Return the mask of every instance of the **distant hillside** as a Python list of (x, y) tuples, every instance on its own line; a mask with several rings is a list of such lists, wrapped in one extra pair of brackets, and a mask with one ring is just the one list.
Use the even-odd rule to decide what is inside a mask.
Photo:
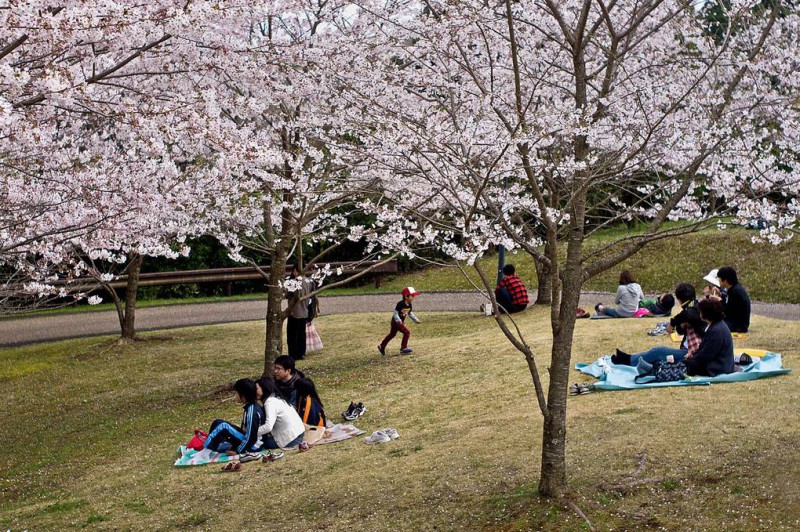
[[(620, 270), (629, 269), (647, 294), (671, 291), (678, 282), (693, 282), (698, 289), (704, 285), (703, 276), (713, 268), (729, 265), (737, 270), (741, 282), (755, 300), (780, 303), (800, 303), (800, 242), (797, 238), (780, 246), (751, 243), (754, 232), (736, 227), (723, 230), (711, 230), (652, 243), (641, 252), (612, 270), (590, 280), (585, 286), (585, 290), (616, 291)], [(471, 285), (456, 268), (432, 268), (427, 269), (385, 281), (381, 292), (397, 290), (407, 285), (413, 285), (419, 290), (457, 290), (472, 289)], [(536, 277), (531, 259), (524, 254), (508, 255), (507, 261), (515, 264), (519, 273), (531, 290), (535, 289)], [(487, 271), (495, 272), (497, 257), (484, 258), (483, 264)], [(477, 281), (474, 271), (470, 271), (470, 277)], [(598, 245), (590, 239), (588, 246)]]

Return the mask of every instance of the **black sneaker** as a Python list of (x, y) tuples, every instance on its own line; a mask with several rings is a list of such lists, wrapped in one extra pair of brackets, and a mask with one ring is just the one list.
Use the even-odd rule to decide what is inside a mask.
[(383, 345), (379, 345), (378, 348), (378, 350), (382, 356), (385, 356), (385, 348)]
[(350, 405), (346, 411), (342, 413), (342, 417), (346, 420), (351, 421), (356, 419), (359, 417), (357, 413), (355, 413), (356, 408), (356, 404), (351, 401)]
[(363, 403), (359, 402), (355, 407), (353, 411), (355, 418), (363, 416), (367, 410)]

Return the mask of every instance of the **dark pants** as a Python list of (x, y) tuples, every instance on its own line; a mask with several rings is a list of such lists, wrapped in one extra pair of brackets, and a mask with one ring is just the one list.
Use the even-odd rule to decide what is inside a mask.
[(287, 342), (288, 354), (295, 360), (302, 360), (306, 353), (306, 328), (307, 318), (296, 318), (289, 316), (287, 320)]
[(401, 345), (401, 349), (404, 349), (408, 347), (408, 341), (411, 333), (409, 329), (401, 322), (391, 319), (391, 328), (390, 332), (384, 339), (381, 344), (381, 348), (385, 349), (389, 342), (395, 337), (398, 332), (402, 332), (403, 337)]
[(495, 291), (495, 294), (501, 313), (515, 313), (520, 312), (526, 309), (528, 305), (521, 305), (513, 304), (510, 292), (505, 288), (500, 288)]

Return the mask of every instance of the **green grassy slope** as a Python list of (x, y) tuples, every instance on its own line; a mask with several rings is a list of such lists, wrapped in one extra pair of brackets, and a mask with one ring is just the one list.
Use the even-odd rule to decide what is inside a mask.
[[(612, 270), (590, 280), (584, 285), (584, 289), (615, 292), (620, 272), (626, 268), (631, 271), (646, 293), (671, 292), (680, 281), (692, 282), (699, 290), (705, 283), (702, 278), (712, 268), (729, 265), (736, 269), (741, 282), (754, 300), (779, 303), (800, 303), (800, 240), (795, 239), (779, 246), (763, 243), (755, 244), (750, 241), (754, 233), (740, 228), (730, 228), (723, 231), (711, 230), (652, 243), (639, 253)], [(409, 284), (420, 290), (460, 290), (472, 287), (457, 268), (430, 268), (410, 275), (400, 276), (385, 283), (382, 290), (396, 291)], [(532, 259), (521, 253), (507, 255), (507, 262), (514, 262), (518, 271), (531, 291), (536, 287), (536, 277)], [(482, 264), (487, 272), (495, 272), (497, 257), (484, 258)], [(590, 248), (598, 246), (598, 239), (590, 239), (586, 245)], [(474, 272), (468, 272), (474, 281), (479, 282)]]
[[(264, 324), (255, 322), (174, 330), (125, 346), (97, 338), (0, 350), (0, 378), (3, 388), (0, 470), (0, 528), (7, 530), (107, 529), (112, 530), (311, 530), (477, 530), (586, 530), (584, 522), (562, 503), (536, 498), (542, 424), (524, 359), (503, 338), (493, 320), (474, 313), (423, 313), (423, 324), (413, 327), (413, 356), (397, 355), (397, 340), (384, 358), (374, 348), (387, 329), (383, 314), (320, 317), (316, 323), (327, 347), (299, 364), (315, 380), (331, 419), (337, 420), (351, 399), (363, 401), (369, 409), (355, 424), (369, 433), (388, 426), (397, 428), (401, 438), (389, 444), (368, 446), (360, 438), (288, 454), (281, 462), (245, 464), (239, 474), (221, 473), (216, 465), (179, 469), (172, 466), (177, 446), (217, 417), (238, 421), (242, 410), (228, 395), (206, 396), (216, 384), (260, 372)], [(569, 398), (567, 446), (570, 496), (599, 530), (796, 530), (800, 524), (798, 478), (800, 423), (798, 373), (739, 384), (597, 393)], [(574, 361), (588, 362), (619, 345), (636, 350), (669, 341), (644, 335), (649, 322), (583, 320), (576, 325)], [(800, 360), (800, 324), (754, 317), (753, 334), (740, 345), (769, 347), (784, 354), (784, 364), (795, 368)], [(549, 314), (546, 308), (534, 308), (517, 317), (546, 380), (549, 358)], [(574, 371), (574, 381), (590, 380)]]

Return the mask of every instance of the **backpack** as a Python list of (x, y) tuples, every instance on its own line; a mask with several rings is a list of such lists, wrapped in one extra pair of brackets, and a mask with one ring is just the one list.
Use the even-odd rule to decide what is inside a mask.
[[(653, 361), (652, 368), (649, 372), (636, 376), (634, 380), (635, 383), (666, 382), (670, 382), (683, 380), (687, 370), (685, 361), (681, 360), (675, 363), (671, 363), (664, 361)], [(646, 377), (651, 377), (651, 379), (646, 381), (639, 381)]]

